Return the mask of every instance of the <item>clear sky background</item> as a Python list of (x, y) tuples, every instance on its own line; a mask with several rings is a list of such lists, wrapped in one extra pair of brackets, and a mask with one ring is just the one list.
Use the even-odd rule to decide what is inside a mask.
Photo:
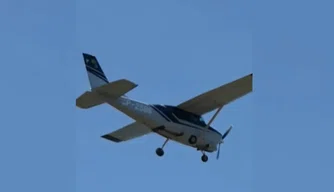
[[(333, 139), (334, 58), (333, 23), (332, 2), (291, 1), (267, 2), (238, 0), (210, 1), (156, 1), (152, 0), (134, 1), (92, 1), (84, 0), (78, 1), (6, 0), (0, 2), (1, 43), (0, 50), (2, 65), (0, 80), (1, 89), (0, 182), (0, 191), (78, 191), (83, 192), (100, 191), (186, 191), (273, 191), (333, 191), (334, 166)], [(171, 142), (165, 147), (165, 156), (159, 159), (154, 152), (164, 141), (162, 137), (152, 134), (126, 143), (116, 144), (99, 137), (104, 134), (115, 130), (133, 121), (123, 114), (106, 105), (89, 110), (82, 110), (75, 107), (75, 98), (90, 88), (82, 58), (82, 51), (96, 55), (110, 81), (126, 77), (140, 85), (127, 96), (146, 102), (176, 105), (196, 95), (250, 73), (254, 72), (254, 92), (226, 107), (212, 125), (223, 133), (232, 123), (235, 127), (222, 147), (220, 161), (215, 160), (215, 154), (209, 154), (209, 161), (205, 164), (200, 161), (201, 154), (193, 149)], [(209, 121), (210, 114), (204, 117)]]

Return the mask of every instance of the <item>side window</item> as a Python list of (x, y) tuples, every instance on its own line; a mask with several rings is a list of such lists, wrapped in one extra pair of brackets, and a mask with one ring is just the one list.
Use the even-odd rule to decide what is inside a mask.
[(183, 120), (185, 120), (189, 121), (190, 120), (186, 118), (184, 114), (185, 113), (181, 113), (183, 112), (177, 109), (178, 108), (173, 108), (173, 114), (179, 118)]
[(188, 120), (189, 119), (185, 118), (183, 114), (176, 108), (175, 107), (173, 111), (174, 115), (175, 115), (179, 118), (184, 120)]
[(174, 108), (173, 113), (179, 118), (185, 120), (194, 124), (196, 124), (201, 126), (204, 124), (200, 121), (199, 117), (188, 112), (180, 110), (176, 108)]

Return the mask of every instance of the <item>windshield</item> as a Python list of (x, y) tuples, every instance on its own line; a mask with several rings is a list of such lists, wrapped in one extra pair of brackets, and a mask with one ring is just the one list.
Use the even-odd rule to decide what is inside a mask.
[(202, 116), (201, 118), (200, 116), (199, 120), (203, 123), (205, 124), (205, 121)]

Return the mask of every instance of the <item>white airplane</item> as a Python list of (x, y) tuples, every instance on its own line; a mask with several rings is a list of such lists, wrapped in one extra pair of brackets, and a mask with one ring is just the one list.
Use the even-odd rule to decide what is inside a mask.
[[(91, 87), (91, 90), (86, 92), (76, 99), (76, 106), (83, 109), (88, 109), (106, 103), (110, 105), (136, 121), (106, 135), (101, 136), (101, 137), (117, 143), (127, 141), (154, 132), (166, 138), (162, 146), (156, 149), (156, 153), (159, 157), (164, 155), (163, 149), (170, 139), (177, 142), (194, 148), (203, 153), (201, 159), (204, 163), (208, 161), (208, 157), (205, 152), (211, 153), (217, 151), (217, 159), (219, 158), (220, 146), (233, 127), (231, 127), (223, 134), (222, 134), (210, 126), (222, 108), (222, 107), (252, 91), (252, 79), (253, 73), (195, 97), (176, 106), (152, 104), (148, 104), (130, 99), (125, 94), (139, 85), (125, 79), (109, 82), (104, 73), (95, 56), (83, 52), (83, 56)], [(214, 110), (218, 109), (209, 122), (207, 123), (203, 120), (202, 115)]]

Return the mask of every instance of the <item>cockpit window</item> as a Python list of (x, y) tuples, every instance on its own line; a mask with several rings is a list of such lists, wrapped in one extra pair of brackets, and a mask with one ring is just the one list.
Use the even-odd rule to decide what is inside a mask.
[(203, 116), (202, 118), (201, 116), (199, 120), (203, 123), (206, 124), (204, 118), (203, 120)]
[(206, 126), (206, 124), (203, 118), (202, 117), (191, 113), (175, 107), (173, 107), (173, 114), (177, 116), (179, 118), (195, 124), (202, 126)]
[[(155, 107), (164, 113), (167, 117), (171, 119), (175, 119), (174, 115), (175, 116), (180, 119), (196, 124), (203, 127), (206, 127), (207, 125), (204, 119), (200, 116), (183, 110), (173, 106), (158, 105), (154, 105), (154, 107)], [(220, 133), (211, 127), (208, 127), (210, 130), (215, 132), (221, 135)]]

